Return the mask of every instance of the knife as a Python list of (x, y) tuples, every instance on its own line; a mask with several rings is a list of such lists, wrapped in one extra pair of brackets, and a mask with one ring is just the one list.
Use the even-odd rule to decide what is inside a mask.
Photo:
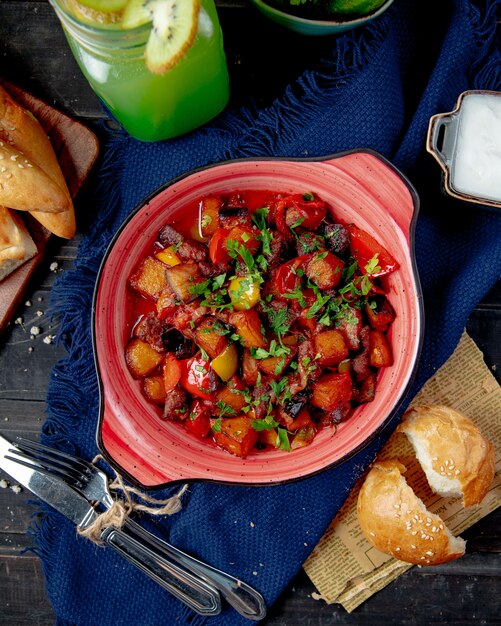
[[(130, 535), (123, 529), (108, 526), (101, 534), (100, 539), (124, 558), (135, 565), (178, 599), (183, 602), (200, 615), (218, 615), (221, 610), (221, 602), (219, 592), (204, 581), (176, 566), (145, 546), (135, 537)], [(21, 452), (14, 445), (0, 435), (0, 468), (38, 497), (69, 519), (79, 528), (84, 529), (89, 527), (97, 518), (99, 514), (86, 499), (58, 478), (21, 465), (9, 456), (9, 452)]]

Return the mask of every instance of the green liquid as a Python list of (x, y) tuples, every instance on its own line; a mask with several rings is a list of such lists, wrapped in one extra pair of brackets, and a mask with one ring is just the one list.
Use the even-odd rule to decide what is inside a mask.
[[(153, 141), (171, 138), (184, 134), (204, 124), (223, 110), (229, 100), (229, 81), (221, 32), (213, 0), (202, 0), (199, 21), (199, 28), (194, 42), (177, 65), (163, 75), (152, 74), (146, 67), (143, 56), (144, 47), (133, 53), (122, 54), (119, 50), (114, 54), (107, 51), (101, 53), (96, 46), (84, 45), (65, 29), (68, 42), (79, 65), (94, 91), (103, 101), (115, 117), (132, 136), (143, 141)], [(109, 30), (116, 32), (116, 27)]]

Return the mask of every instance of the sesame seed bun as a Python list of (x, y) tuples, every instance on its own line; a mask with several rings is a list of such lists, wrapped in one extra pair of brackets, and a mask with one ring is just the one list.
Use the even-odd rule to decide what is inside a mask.
[(368, 541), (381, 551), (405, 562), (421, 565), (435, 565), (455, 559), (464, 554), (466, 544), (463, 539), (454, 537), (445, 525), (440, 517), (428, 511), (423, 503), (416, 495), (403, 476), (407, 468), (397, 460), (388, 460), (375, 463), (369, 472), (359, 493), (357, 504), (357, 514), (361, 528)]
[(414, 449), (416, 456), (424, 471), (430, 486), (435, 492), (443, 496), (462, 496), (465, 507), (479, 504), (485, 496), (494, 478), (495, 466), (495, 452), (492, 445), (469, 418), (457, 411), (445, 406), (416, 406), (408, 410), (404, 415), (398, 430), (406, 434)]

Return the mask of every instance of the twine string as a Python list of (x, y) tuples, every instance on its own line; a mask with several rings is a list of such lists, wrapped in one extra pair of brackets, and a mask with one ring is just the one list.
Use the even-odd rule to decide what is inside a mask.
[[(140, 490), (125, 484), (121, 475), (114, 470), (116, 475), (108, 487), (115, 497), (120, 492), (123, 497), (117, 497), (111, 507), (98, 515), (94, 522), (85, 528), (77, 528), (77, 533), (99, 545), (103, 544), (101, 537), (104, 530), (110, 527), (121, 529), (129, 517), (134, 511), (144, 512), (156, 516), (177, 514), (182, 508), (182, 498), (188, 488), (188, 484), (184, 484), (174, 495), (162, 500), (152, 498)], [(146, 504), (142, 504), (132, 499), (133, 494)], [(93, 459), (92, 464), (104, 457), (98, 455)]]

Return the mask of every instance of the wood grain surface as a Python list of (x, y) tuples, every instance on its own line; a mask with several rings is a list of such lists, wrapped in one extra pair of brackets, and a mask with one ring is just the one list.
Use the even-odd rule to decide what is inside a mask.
[[(0, 79), (0, 83), (21, 106), (30, 111), (38, 120), (48, 136), (56, 154), (71, 195), (75, 197), (89, 175), (98, 157), (99, 147), (96, 135), (82, 123), (59, 111), (20, 87)], [(52, 234), (29, 215), (24, 214), (22, 218), (25, 222), (38, 250), (36, 255), (13, 272), (0, 282), (0, 335), (11, 320), (18, 304), (21, 300), (36, 269), (45, 255), (46, 246)]]
[[(452, 625), (501, 625), (501, 510), (497, 510), (463, 534), (467, 542), (467, 554), (460, 560), (433, 568), (413, 568), (349, 615), (341, 607), (313, 599), (314, 587), (301, 571), (264, 621), (265, 626), (329, 626), (337, 624), (364, 626), (413, 626), (439, 623)], [(52, 285), (59, 272), (71, 268), (80, 241), (86, 230), (86, 189), (76, 198), (78, 233), (74, 240), (68, 242), (52, 238), (48, 243), (46, 253), (32, 278), (27, 292), (17, 306), (16, 317), (22, 318), (22, 323), (11, 323), (0, 338), (0, 432), (9, 438), (21, 434), (36, 438), (45, 417), (45, 397), (52, 365), (65, 354), (63, 346), (49, 340), (60, 332), (58, 322), (47, 314)], [(46, 0), (1, 0), (0, 5), (0, 74), (55, 107), (100, 133), (95, 123), (103, 117), (99, 103), (76, 66), (55, 16)], [(233, 102), (247, 104), (251, 97), (259, 104), (269, 102), (301, 71), (329, 50), (328, 40), (308, 40), (308, 44), (268, 23), (244, 0), (219, 0), (218, 6), (230, 68)], [(22, 552), (33, 543), (27, 533), (31, 520), (30, 494), (0, 488), (0, 624), (7, 626), (29, 625), (46, 626), (54, 624), (54, 615), (45, 594), (43, 577), (38, 559), (30, 552)], [(501, 286), (499, 282), (472, 314), (467, 329), (484, 353), (486, 362), (499, 381), (501, 368)], [(141, 624), (141, 616), (131, 616), (130, 624)], [(32, 338), (31, 327), (39, 328), (40, 334)]]

